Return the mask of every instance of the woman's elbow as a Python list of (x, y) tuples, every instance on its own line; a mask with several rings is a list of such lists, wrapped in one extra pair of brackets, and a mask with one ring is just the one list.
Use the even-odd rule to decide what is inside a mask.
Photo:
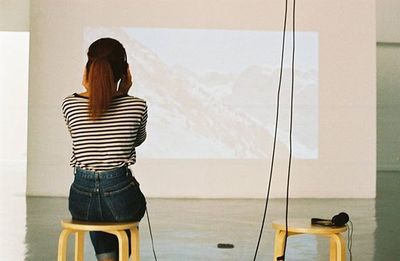
[(135, 144), (134, 146), (136, 147), (140, 146), (146, 139), (147, 135), (145, 132), (145, 134), (136, 139)]

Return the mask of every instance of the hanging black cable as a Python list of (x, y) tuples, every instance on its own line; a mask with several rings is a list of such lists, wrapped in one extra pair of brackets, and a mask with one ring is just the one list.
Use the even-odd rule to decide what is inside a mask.
[(292, 48), (291, 81), (291, 88), (290, 111), (289, 135), (289, 160), (288, 165), (286, 194), (285, 215), (285, 235), (284, 248), (283, 254), (281, 259), (278, 258), (278, 260), (285, 260), (285, 256), (287, 243), (288, 233), (288, 224), (289, 202), (290, 181), (291, 171), (292, 160), (293, 148), (292, 142), (293, 124), (293, 114), (294, 100), (295, 66), (295, 10), (296, 0), (293, 0), (292, 23)]
[(264, 210), (263, 217), (260, 230), (257, 244), (254, 256), (253, 261), (255, 261), (258, 253), (259, 245), (261, 240), (265, 222), (268, 207), (270, 191), (273, 173), (274, 164), (276, 147), (277, 134), (279, 118), (280, 97), (282, 80), (283, 70), (284, 59), (285, 47), (286, 26), (287, 22), (287, 8), (288, 0), (286, 0), (285, 3), (284, 20), (281, 51), (280, 69), (279, 80), (277, 92), (275, 121), (274, 134), (273, 146), (270, 167), (269, 178)]
[(347, 226), (348, 234), (348, 240), (347, 249), (348, 247), (350, 261), (352, 261), (352, 246), (353, 230), (353, 224), (351, 220), (349, 220), (349, 224), (345, 225)]
[(155, 261), (157, 261), (157, 258), (154, 246), (154, 243), (152, 231), (151, 227), (150, 220), (147, 208), (145, 209), (147, 210), (145, 210), (148, 223), (150, 236), (151, 240), (152, 246), (153, 255), (155, 259)]

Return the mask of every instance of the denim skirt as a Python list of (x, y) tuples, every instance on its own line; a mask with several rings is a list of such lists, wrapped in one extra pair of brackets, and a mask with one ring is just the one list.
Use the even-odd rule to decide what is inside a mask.
[[(144, 215), (146, 208), (146, 201), (137, 181), (133, 176), (131, 171), (128, 167), (125, 166), (107, 171), (92, 171), (76, 167), (74, 175), (74, 180), (70, 188), (69, 201), (69, 210), (73, 219), (85, 221), (110, 222), (115, 222), (140, 221)], [(118, 244), (116, 236), (100, 232), (91, 232), (90, 234), (97, 256), (102, 255), (119, 256), (115, 251), (118, 251)]]
[(146, 207), (146, 201), (144, 196), (140, 189), (139, 184), (133, 176), (129, 168), (126, 166), (108, 171), (91, 171), (79, 168), (75, 168), (74, 180), (70, 188), (69, 203), (69, 209), (72, 215), (73, 219), (88, 221), (122, 222), (127, 221), (140, 221), (144, 214)]

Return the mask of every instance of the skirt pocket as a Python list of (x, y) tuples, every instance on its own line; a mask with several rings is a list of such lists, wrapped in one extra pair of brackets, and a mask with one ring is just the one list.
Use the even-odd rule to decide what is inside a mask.
[(80, 220), (88, 220), (89, 215), (89, 211), (92, 198), (92, 193), (85, 191), (82, 190), (78, 187), (73, 184), (72, 184), (70, 188), (69, 199), (69, 210), (71, 214), (73, 219)]
[(122, 222), (127, 221), (140, 221), (144, 215), (146, 207), (146, 201), (144, 196), (140, 189), (139, 185), (133, 177), (133, 180), (123, 187), (113, 191), (104, 192), (104, 199), (106, 203), (113, 215), (116, 221)]

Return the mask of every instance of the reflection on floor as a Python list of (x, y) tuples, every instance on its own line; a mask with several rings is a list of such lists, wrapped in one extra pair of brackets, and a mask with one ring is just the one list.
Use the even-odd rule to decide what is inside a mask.
[[(222, 261), (227, 260), (242, 261), (253, 260), (264, 204), (263, 200), (193, 200), (149, 199), (148, 204), (158, 260), (163, 261)], [(350, 216), (354, 224), (353, 247), (353, 260), (398, 260), (400, 252), (399, 226), (395, 223), (399, 218), (400, 173), (383, 172), (378, 174), (378, 196), (377, 200), (359, 199), (292, 199), (290, 205), (290, 217), (297, 218), (323, 217), (328, 218), (341, 211), (346, 211)], [(1, 182), (1, 222), (0, 229), (1, 235), (0, 250), (5, 260), (20, 260), (39, 261), (56, 259), (57, 243), (60, 228), (59, 219), (69, 217), (66, 198), (25, 197), (17, 192), (8, 190), (6, 183)], [(310, 236), (290, 237), (288, 243), (287, 260), (328, 260), (328, 239)], [(257, 260), (272, 260), (273, 246), (273, 232), (271, 228), (271, 220), (283, 218), (284, 212), (284, 200), (271, 200), (263, 238)], [(141, 256), (143, 261), (153, 260), (147, 222), (144, 218), (141, 224)], [(95, 260), (93, 250), (86, 236), (85, 251), (86, 260)], [(235, 247), (231, 249), (217, 249), (217, 243), (232, 243)], [(69, 254), (72, 259), (72, 239)]]

